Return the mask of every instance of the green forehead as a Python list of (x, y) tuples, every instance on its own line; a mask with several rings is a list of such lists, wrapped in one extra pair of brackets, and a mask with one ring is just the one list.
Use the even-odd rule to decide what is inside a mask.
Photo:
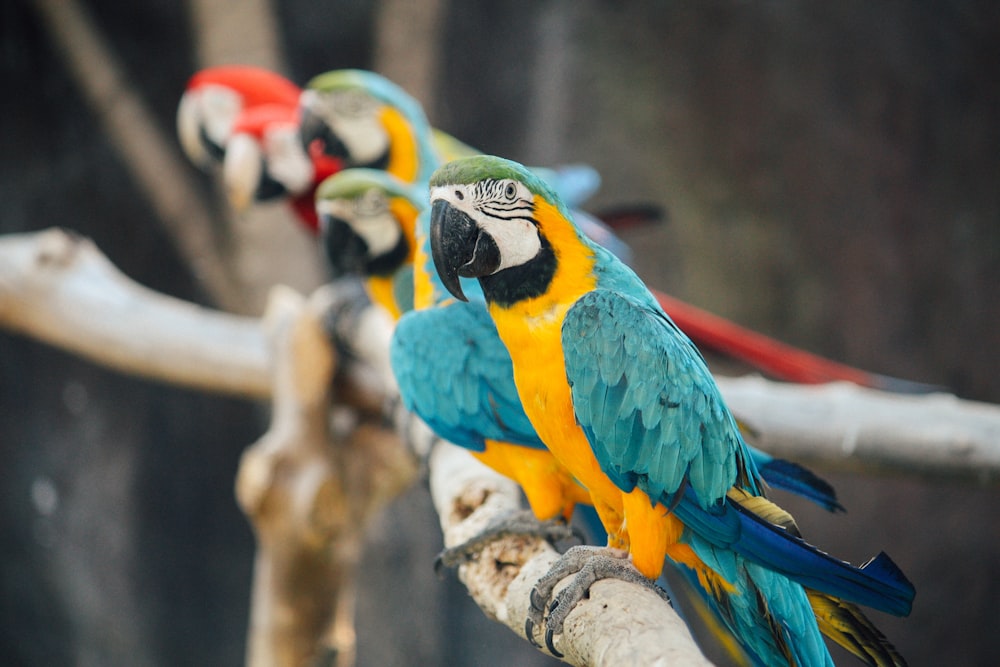
[(356, 168), (342, 171), (324, 180), (317, 190), (315, 195), (319, 199), (342, 199), (359, 197), (374, 188), (381, 190), (393, 197), (404, 197), (417, 204), (419, 197), (412, 187), (402, 182), (388, 173), (376, 170)]
[(431, 186), (456, 185), (467, 185), (490, 179), (497, 180), (511, 179), (521, 182), (533, 193), (551, 201), (555, 199), (551, 191), (540, 179), (524, 166), (512, 161), (497, 157), (484, 155), (460, 159), (449, 163), (438, 169), (431, 178)]
[(307, 88), (323, 92), (328, 91), (351, 89), (359, 89), (364, 88), (364, 82), (357, 72), (350, 70), (341, 70), (328, 72), (317, 76), (308, 82)]

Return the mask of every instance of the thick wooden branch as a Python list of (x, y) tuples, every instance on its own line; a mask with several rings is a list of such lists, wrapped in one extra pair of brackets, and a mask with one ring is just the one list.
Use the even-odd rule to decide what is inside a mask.
[(935, 476), (958, 476), (993, 482), (1000, 480), (1000, 407), (991, 404), (962, 400), (950, 394), (900, 395), (863, 388), (847, 383), (806, 386), (771, 382), (759, 377), (718, 378), (719, 384), (730, 407), (757, 432), (756, 444), (769, 453), (798, 461), (819, 463), (859, 471), (885, 470)]
[[(662, 665), (701, 666), (710, 664), (697, 647), (684, 623), (668, 603), (650, 591), (624, 581), (604, 580), (591, 587), (589, 598), (579, 604), (569, 615), (562, 634), (555, 638), (555, 645), (569, 664), (596, 667), (616, 667), (620, 665)], [(440, 442), (433, 447), (430, 458), (430, 486), (447, 546), (457, 545), (474, 536), (494, 519), (521, 508), (520, 494), (515, 484), (477, 462), (467, 451), (445, 442)], [(473, 598), (485, 613), (523, 638), (531, 589), (552, 564), (558, 555), (548, 543), (536, 538), (509, 537), (494, 541), (485, 548), (477, 560), (459, 567), (459, 576)]]
[(275, 288), (264, 320), (273, 358), (273, 411), (270, 429), (243, 453), (236, 484), (237, 498), (254, 527), (257, 540), (247, 664), (253, 667), (294, 666), (309, 664), (353, 665), (355, 653), (354, 611), (356, 572), (369, 519), (416, 478), (416, 461), (405, 453), (394, 433), (376, 424), (363, 423), (344, 435), (331, 432), (329, 415), (335, 354), (321, 320), (326, 306), (321, 294), (307, 301), (288, 288)]
[(37, 233), (0, 236), (0, 325), (118, 370), (184, 386), (253, 397), (265, 397), (270, 395), (268, 350), (259, 319), (226, 314), (154, 292), (128, 279), (88, 240), (56, 228)]

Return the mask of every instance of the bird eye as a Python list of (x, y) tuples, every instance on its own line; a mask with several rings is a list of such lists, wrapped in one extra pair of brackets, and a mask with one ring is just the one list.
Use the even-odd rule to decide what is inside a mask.
[(516, 187), (514, 183), (508, 183), (504, 189), (504, 193), (505, 197), (509, 200), (515, 199), (517, 191)]
[(464, 194), (459, 190), (455, 190), (455, 197), (460, 201), (464, 200)]

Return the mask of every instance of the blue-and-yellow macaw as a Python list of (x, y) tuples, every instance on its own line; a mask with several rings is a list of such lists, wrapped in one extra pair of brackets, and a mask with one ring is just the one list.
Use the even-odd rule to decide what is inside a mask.
[[(587, 490), (608, 534), (609, 552), (583, 557), (571, 550), (583, 584), (561, 592), (549, 617), (550, 636), (595, 577), (624, 571), (619, 553), (627, 553), (634, 568), (650, 581), (660, 575), (666, 559), (693, 572), (729, 628), (760, 664), (831, 664), (818, 627), (851, 645), (839, 632), (861, 635), (882, 647), (885, 639), (852, 622), (861, 615), (854, 603), (901, 615), (909, 614), (914, 592), (912, 585), (884, 553), (860, 569), (833, 558), (802, 541), (791, 517), (764, 497), (760, 474), (700, 354), (630, 269), (580, 233), (567, 209), (547, 185), (519, 164), (487, 155), (458, 160), (439, 169), (431, 180), (431, 240), (434, 263), (445, 286), (456, 298), (465, 299), (460, 277), (478, 279), (499, 335), (511, 356), (518, 395), (532, 425), (551, 453)], [(892, 663), (899, 655), (887, 648), (876, 658), (855, 649), (865, 659)]]
[[(391, 357), (406, 406), (425, 420), (441, 436), (473, 451), (479, 459), (520, 483), (537, 518), (566, 517), (576, 503), (590, 504), (589, 495), (546, 450), (525, 414), (516, 391), (510, 359), (480, 296), (471, 303), (451, 300), (430, 264), (425, 217), (417, 215), (423, 196), (417, 189), (379, 170), (349, 169), (326, 181), (319, 190), (317, 203), (324, 231), (338, 227), (337, 242), (328, 247), (344, 271), (365, 275), (371, 297), (394, 313), (405, 312), (394, 334)], [(727, 647), (746, 653), (720, 619), (727, 618), (714, 599), (705, 597), (694, 570), (681, 567), (672, 582), (661, 579), (705, 650)], [(755, 451), (753, 459), (767, 471), (776, 471), (771, 483), (835, 504), (823, 483), (796, 466)], [(824, 628), (824, 634), (837, 635), (845, 645), (869, 645), (872, 656), (888, 650), (873, 627), (863, 625), (862, 620)], [(830, 599), (837, 613), (825, 615), (836, 621), (851, 610)], [(603, 529), (594, 530), (592, 514), (584, 513), (584, 524), (592, 534), (603, 536)], [(479, 283), (468, 280), (463, 291), (476, 295)], [(408, 312), (407, 300), (416, 301), (417, 311)], [(733, 664), (756, 664), (748, 658), (746, 662), (730, 659)]]

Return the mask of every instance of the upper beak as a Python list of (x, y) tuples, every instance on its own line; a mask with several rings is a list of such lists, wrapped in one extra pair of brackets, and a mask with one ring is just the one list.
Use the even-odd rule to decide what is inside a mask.
[(323, 247), (333, 273), (335, 277), (347, 275), (364, 275), (368, 256), (368, 246), (362, 237), (358, 235), (346, 221), (329, 214), (320, 214), (321, 222), (320, 227)]
[(463, 301), (467, 301), (458, 277), (476, 278), (491, 275), (499, 268), (501, 260), (499, 250), (493, 238), (479, 227), (466, 213), (439, 199), (433, 202), (431, 211), (430, 236), (432, 255), (435, 267), (444, 285), (452, 295)]

